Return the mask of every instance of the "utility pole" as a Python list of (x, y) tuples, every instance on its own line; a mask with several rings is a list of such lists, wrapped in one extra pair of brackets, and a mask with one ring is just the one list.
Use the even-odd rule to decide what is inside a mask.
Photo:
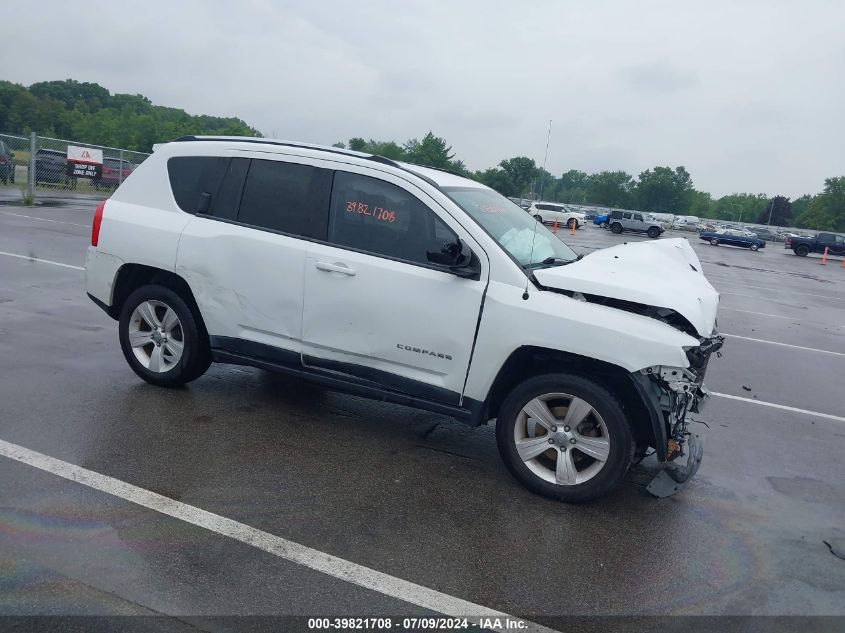
[(550, 118), (548, 133), (547, 138), (547, 142), (543, 164), (542, 169), (541, 177), (541, 181), (539, 191), (538, 200), (542, 200), (542, 194), (545, 177), (545, 171), (548, 154), (552, 124), (552, 120)]
[(775, 199), (773, 198), (770, 206), (770, 210), (768, 218), (767, 226), (770, 227), (771, 220), (773, 209)]

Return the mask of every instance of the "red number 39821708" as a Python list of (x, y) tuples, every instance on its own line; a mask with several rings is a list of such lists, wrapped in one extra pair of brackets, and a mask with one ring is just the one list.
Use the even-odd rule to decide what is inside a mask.
[(376, 207), (370, 211), (369, 205), (355, 201), (348, 201), (346, 208), (347, 212), (375, 217), (377, 220), (391, 223), (395, 222), (396, 216), (396, 212), (392, 210), (387, 210), (380, 207)]

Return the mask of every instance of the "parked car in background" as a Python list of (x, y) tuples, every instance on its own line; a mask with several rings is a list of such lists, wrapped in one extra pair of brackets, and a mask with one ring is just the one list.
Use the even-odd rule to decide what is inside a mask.
[(691, 232), (698, 232), (705, 228), (701, 225), (692, 223), (680, 222), (682, 223), (675, 223), (671, 226), (674, 230)]
[(595, 216), (592, 221), (594, 225), (600, 226), (607, 227), (608, 223), (609, 215), (610, 214), (606, 213), (604, 214), (600, 214)]
[(768, 241), (781, 241), (783, 238), (776, 232), (768, 228), (760, 228), (754, 230), (756, 237)]
[(824, 253), (826, 247), (830, 255), (841, 255), (845, 256), (845, 235), (823, 232), (816, 237), (787, 237), (785, 244), (785, 248), (793, 250), (796, 255), (801, 256), (805, 256), (811, 252), (818, 253)]
[(641, 233), (645, 233), (652, 238), (658, 238), (665, 230), (657, 222), (646, 220), (641, 212), (615, 210), (610, 213), (608, 221), (610, 228), (613, 233), (620, 234), (624, 231)]
[(570, 210), (567, 206), (559, 203), (539, 202), (533, 202), (528, 211), (534, 218), (544, 224), (553, 224), (556, 220), (559, 225), (578, 228), (586, 223), (585, 214)]
[(15, 172), (14, 153), (6, 142), (0, 140), (0, 181), (2, 184), (15, 183)]
[(764, 240), (747, 235), (744, 231), (736, 229), (722, 229), (717, 231), (704, 231), (699, 234), (700, 239), (704, 240), (715, 246), (722, 244), (746, 248), (755, 251), (765, 247), (766, 243)]
[(64, 184), (70, 182), (75, 183), (75, 180), (67, 176), (67, 155), (64, 151), (41, 148), (37, 150), (35, 158), (35, 168), (36, 182), (55, 184)]
[(102, 174), (101, 177), (92, 179), (92, 185), (96, 190), (102, 187), (111, 188), (116, 187), (131, 174), (135, 167), (133, 164), (125, 160), (122, 161), (118, 158), (103, 158)]

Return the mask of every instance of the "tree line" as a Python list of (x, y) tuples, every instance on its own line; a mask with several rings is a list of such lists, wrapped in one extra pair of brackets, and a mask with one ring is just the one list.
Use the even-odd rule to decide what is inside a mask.
[(0, 81), (0, 132), (27, 134), (33, 131), (41, 135), (144, 152), (151, 152), (153, 144), (187, 135), (237, 135), (260, 136), (259, 132), (237, 118), (189, 115), (184, 110), (154, 105), (143, 95), (112, 94), (105, 88), (95, 83), (81, 82), (70, 80), (35, 83), (28, 87), (6, 81)]
[[(335, 145), (392, 159), (448, 170), (479, 181), (509, 197), (540, 198), (550, 201), (596, 205), (765, 224), (787, 225), (825, 230), (845, 231), (845, 176), (827, 178), (822, 193), (802, 196), (793, 201), (783, 195), (770, 198), (763, 194), (735, 193), (715, 199), (708, 193), (695, 189), (691, 176), (684, 166), (657, 166), (642, 172), (636, 177), (624, 171), (604, 171), (593, 173), (572, 169), (557, 176), (537, 166), (533, 159), (523, 156), (508, 158), (485, 170), (470, 171), (445, 140), (430, 131), (422, 137), (402, 143), (357, 137)], [(180, 109), (154, 105), (143, 95), (115, 94), (95, 83), (68, 80), (35, 83), (28, 87), (0, 80), (0, 132), (28, 134), (31, 130), (43, 135), (145, 152), (151, 151), (153, 144), (188, 135), (262, 136), (259, 132), (238, 118), (188, 114)]]
[(735, 193), (714, 199), (709, 193), (695, 189), (691, 176), (684, 166), (659, 166), (643, 171), (636, 178), (624, 171), (605, 171), (590, 173), (573, 169), (556, 176), (538, 166), (533, 159), (523, 156), (509, 158), (486, 170), (469, 171), (445, 140), (429, 131), (422, 139), (412, 139), (403, 144), (356, 137), (335, 146), (451, 171), (476, 180), (509, 197), (531, 198), (557, 202), (594, 205), (714, 219), (781, 226), (793, 226), (822, 230), (845, 231), (845, 176), (826, 178), (822, 192), (815, 195), (804, 195), (793, 201), (785, 196), (768, 197), (764, 194)]

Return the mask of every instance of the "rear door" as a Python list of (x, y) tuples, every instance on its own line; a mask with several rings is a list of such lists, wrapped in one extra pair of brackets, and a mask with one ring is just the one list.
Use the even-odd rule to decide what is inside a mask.
[[(388, 389), (453, 405), (459, 405), (488, 276), (487, 258), (480, 247), (462, 227), (422, 191), (398, 177), (349, 167), (349, 171), (335, 172), (325, 243), (310, 243), (305, 268), (305, 295), (303, 313), (303, 364), (314, 369), (335, 372)], [(458, 236), (482, 261), (482, 274), (479, 280), (461, 278), (427, 261), (427, 251), (440, 252), (444, 244), (453, 243)]]
[(308, 241), (325, 222), (332, 172), (306, 159), (263, 154), (261, 158), (171, 158), (168, 164), (177, 200), (185, 211), (196, 213), (183, 232), (178, 253), (176, 269), (189, 283), (202, 313), (213, 347), (294, 366), (300, 366), (304, 269)]

